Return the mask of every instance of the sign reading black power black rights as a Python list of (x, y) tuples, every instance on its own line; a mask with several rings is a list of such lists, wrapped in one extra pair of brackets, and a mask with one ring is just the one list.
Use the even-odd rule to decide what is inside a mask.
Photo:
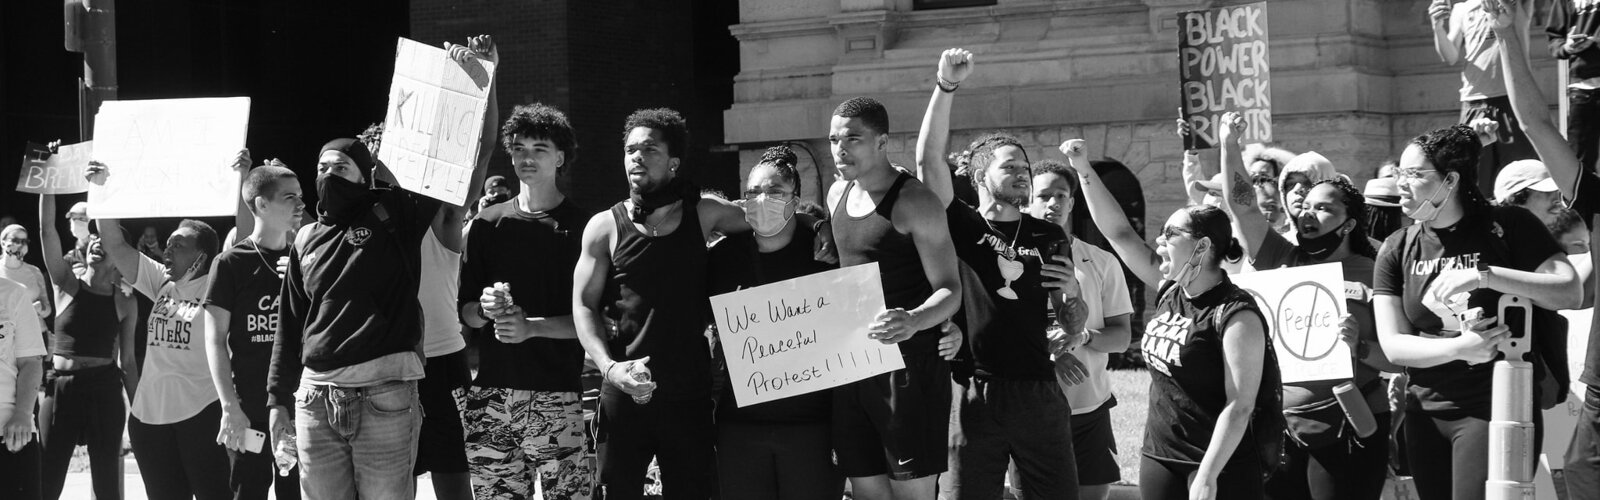
[(1268, 49), (1268, 30), (1266, 2), (1179, 13), (1178, 23), (1182, 110), (1183, 119), (1189, 123), (1191, 132), (1187, 137), (1185, 149), (1208, 149), (1218, 144), (1218, 127), (1223, 114), (1231, 111), (1240, 112), (1248, 126), (1242, 137), (1244, 143), (1271, 141), (1271, 100)]

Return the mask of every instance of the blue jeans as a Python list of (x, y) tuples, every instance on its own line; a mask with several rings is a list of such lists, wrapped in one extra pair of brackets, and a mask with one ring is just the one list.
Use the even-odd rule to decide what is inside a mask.
[(416, 381), (393, 381), (369, 387), (349, 388), (303, 384), (297, 392), (295, 421), (302, 492), (306, 500), (406, 499), (415, 498), (415, 482), (412, 472), (416, 459), (416, 446), (422, 419), (422, 413)]
[(1565, 480), (1569, 500), (1593, 500), (1600, 499), (1600, 387), (1590, 386), (1587, 390), (1586, 396), (1566, 458), (1565, 471)]

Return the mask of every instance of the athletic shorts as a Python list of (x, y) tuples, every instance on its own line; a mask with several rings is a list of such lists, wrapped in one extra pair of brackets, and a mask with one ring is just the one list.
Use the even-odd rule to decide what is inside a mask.
[(1098, 485), (1111, 484), (1120, 480), (1120, 467), (1115, 459), (1117, 451), (1115, 437), (1111, 422), (1109, 410), (1117, 404), (1115, 398), (1111, 398), (1099, 407), (1087, 413), (1072, 416), (1071, 422), (1073, 443), (1080, 485)]
[(428, 472), (445, 473), (464, 473), (468, 472), (462, 420), (453, 391), (470, 383), (470, 372), (467, 365), (466, 349), (427, 359), (425, 366), (425, 378), (418, 382), (419, 397), (423, 410), (423, 420), (419, 434), (417, 458), (413, 471), (414, 476)]
[(832, 419), (833, 441), (840, 472), (847, 477), (867, 477), (887, 474), (894, 480), (908, 480), (944, 473), (947, 469), (947, 450), (951, 396), (951, 377), (949, 363), (934, 352), (904, 355), (905, 368), (835, 388)]

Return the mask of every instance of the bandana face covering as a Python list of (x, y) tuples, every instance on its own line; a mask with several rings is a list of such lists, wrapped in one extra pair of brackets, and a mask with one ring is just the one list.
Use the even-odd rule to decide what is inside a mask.
[(792, 218), (794, 203), (790, 200), (767, 197), (764, 193), (743, 203), (746, 221), (752, 226), (755, 235), (763, 237), (771, 237), (776, 235), (784, 229)]
[(686, 187), (693, 188), (689, 184), (674, 177), (667, 184), (647, 193), (642, 193), (630, 191), (630, 196), (633, 206), (630, 212), (630, 217), (633, 222), (642, 224), (651, 213), (660, 208), (686, 198), (684, 192)]
[(318, 202), (319, 222), (329, 225), (337, 225), (348, 223), (377, 202), (377, 195), (365, 186), (331, 174), (322, 174), (317, 177), (316, 182), (318, 194)]

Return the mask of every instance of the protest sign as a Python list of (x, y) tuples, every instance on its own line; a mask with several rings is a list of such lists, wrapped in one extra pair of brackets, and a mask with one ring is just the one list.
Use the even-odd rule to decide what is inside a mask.
[(90, 140), (82, 143), (58, 147), (56, 154), (50, 154), (44, 146), (30, 143), (27, 153), (25, 153), (16, 188), (18, 192), (42, 194), (70, 194), (87, 192), (89, 184), (85, 176), (87, 164), (91, 159), (93, 145)]
[(1189, 123), (1191, 132), (1187, 137), (1186, 149), (1207, 149), (1217, 145), (1221, 116), (1227, 112), (1240, 112), (1248, 126), (1241, 139), (1244, 143), (1269, 142), (1272, 136), (1267, 14), (1265, 1), (1254, 3), (1179, 13), (1178, 23), (1182, 110), (1183, 119)]
[(102, 104), (95, 121), (93, 159), (106, 165), (108, 174), (103, 184), (88, 186), (89, 216), (96, 218), (188, 217), (233, 216), (238, 205), (240, 174), (232, 168), (234, 160), (245, 145), (250, 105), (249, 97), (108, 101)]
[(1284, 383), (1353, 378), (1353, 363), (1349, 347), (1341, 338), (1340, 325), (1346, 311), (1345, 300), (1347, 293), (1341, 265), (1335, 263), (1238, 274), (1229, 278), (1254, 296), (1269, 326)]
[(822, 390), (904, 368), (904, 363), (898, 345), (887, 345), (868, 337), (867, 327), (885, 307), (878, 264), (868, 263), (710, 297), (737, 404), (741, 407)]
[(405, 189), (456, 205), (462, 205), (469, 196), (469, 184), (477, 163), (488, 96), (495, 69), (494, 63), (475, 58), (463, 63), (450, 59), (443, 49), (400, 38), (397, 47), (395, 65), (378, 159), (384, 163)]

